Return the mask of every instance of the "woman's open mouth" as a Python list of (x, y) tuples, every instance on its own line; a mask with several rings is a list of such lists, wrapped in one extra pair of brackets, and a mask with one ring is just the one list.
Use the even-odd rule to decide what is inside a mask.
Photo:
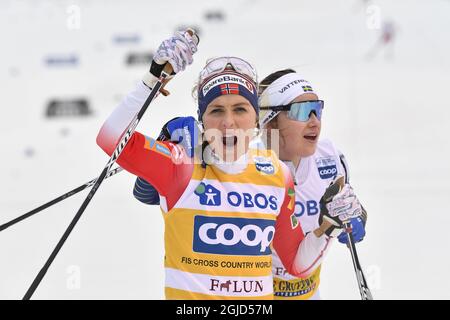
[(310, 142), (315, 142), (317, 140), (318, 136), (317, 134), (309, 134), (302, 136), (307, 140), (312, 141)]
[(233, 136), (235, 135), (231, 136), (226, 136), (222, 137), (222, 141), (224, 146), (229, 147), (234, 147), (237, 143), (237, 136)]

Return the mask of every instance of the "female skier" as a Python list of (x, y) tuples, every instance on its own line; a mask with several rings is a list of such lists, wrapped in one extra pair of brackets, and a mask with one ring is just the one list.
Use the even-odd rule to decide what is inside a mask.
[[(278, 130), (278, 146), (279, 156), (290, 169), (294, 178), (296, 198), (294, 214), (301, 224), (303, 232), (308, 233), (317, 229), (322, 222), (324, 214), (328, 211), (324, 195), (337, 177), (344, 176), (347, 186), (339, 195), (335, 196), (330, 204), (340, 202), (343, 198), (352, 203), (351, 210), (361, 208), (362, 216), (350, 219), (353, 237), (356, 242), (361, 241), (365, 235), (365, 223), (368, 215), (360, 205), (352, 189), (348, 184), (349, 178), (348, 167), (344, 157), (329, 139), (319, 140), (321, 128), (321, 120), (324, 102), (320, 100), (309, 82), (291, 68), (274, 72), (261, 81), (259, 88), (260, 94), (259, 100), (262, 111), (260, 125), (268, 131), (267, 142), (272, 140), (271, 134), (274, 130)], [(319, 299), (320, 264), (315, 263), (311, 264), (311, 271), (308, 276), (299, 277), (289, 274), (275, 251), (273, 257), (274, 299)], [(165, 126), (160, 135), (160, 140), (174, 139), (184, 146), (186, 150), (192, 150), (194, 146), (192, 142), (197, 139), (186, 139), (185, 133), (189, 132), (191, 136), (197, 136), (194, 117), (174, 118)], [(150, 184), (141, 178), (137, 178), (134, 190), (135, 197), (142, 202), (149, 204), (159, 204), (158, 194)], [(338, 237), (339, 242), (347, 244), (347, 235), (338, 227), (327, 230), (326, 235), (330, 237)], [(316, 252), (312, 254), (322, 259), (330, 247), (328, 241), (321, 246), (316, 247)]]
[[(348, 201), (359, 202), (349, 184), (348, 166), (343, 155), (329, 139), (320, 140), (322, 110), (324, 105), (308, 81), (292, 69), (287, 69), (274, 72), (261, 81), (260, 88), (261, 126), (267, 129), (269, 134), (273, 130), (278, 130), (279, 140), (279, 158), (290, 168), (294, 178), (296, 197), (294, 214), (300, 222), (305, 233), (315, 230), (321, 223), (323, 211), (328, 209), (324, 205), (325, 198), (323, 196), (329, 186), (337, 177), (345, 176), (346, 185), (341, 192), (341, 196), (347, 197)], [(275, 299), (319, 299), (320, 266), (307, 277), (297, 277), (289, 274), (275, 252), (273, 258), (274, 292)], [(362, 216), (351, 219), (352, 231), (355, 242), (361, 241), (365, 234), (365, 223), (367, 215), (361, 206)], [(337, 228), (333, 232), (327, 231), (328, 236), (338, 235), (339, 242), (347, 244), (347, 235)], [(323, 252), (327, 251), (328, 246), (323, 248)]]
[[(259, 109), (257, 99), (257, 77), (255, 69), (247, 62), (239, 58), (223, 57), (209, 61), (200, 73), (198, 84), (198, 118), (203, 122), (205, 143), (200, 156), (189, 157), (182, 145), (169, 142), (158, 142), (137, 132), (131, 138), (118, 160), (119, 164), (128, 171), (143, 178), (154, 186), (161, 198), (161, 207), (165, 223), (165, 291), (167, 299), (249, 299), (271, 299), (273, 295), (272, 260), (270, 247), (272, 243), (288, 272), (299, 277), (305, 277), (314, 270), (321, 260), (315, 253), (330, 240), (324, 233), (333, 227), (333, 223), (326, 219), (317, 229), (305, 236), (293, 212), (295, 201), (294, 186), (288, 169), (271, 150), (256, 150), (249, 147), (253, 132), (257, 128)], [(106, 153), (111, 154), (128, 124), (145, 101), (166, 63), (170, 63), (175, 73), (179, 73), (191, 62), (197, 47), (190, 34), (184, 32), (164, 41), (156, 52), (150, 71), (134, 91), (127, 95), (102, 126), (96, 141)], [(337, 208), (329, 211), (329, 218), (348, 214)]]

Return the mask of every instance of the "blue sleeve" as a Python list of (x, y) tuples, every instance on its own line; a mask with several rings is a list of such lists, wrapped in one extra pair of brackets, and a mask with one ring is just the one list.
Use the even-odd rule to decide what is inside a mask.
[(155, 188), (149, 183), (143, 179), (139, 177), (136, 180), (133, 191), (133, 195), (134, 195), (136, 199), (145, 204), (152, 205), (159, 205), (160, 203), (159, 195)]

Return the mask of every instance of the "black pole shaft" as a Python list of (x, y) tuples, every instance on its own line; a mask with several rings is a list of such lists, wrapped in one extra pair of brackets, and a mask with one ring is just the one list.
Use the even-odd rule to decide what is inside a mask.
[[(38, 213), (43, 210), (52, 206), (55, 204), (72, 196), (93, 185), (96, 182), (97, 178), (96, 178), (60, 196), (32, 210), (10, 221), (0, 225), (0, 232), (19, 222), (24, 220)], [(119, 167), (114, 169), (107, 174), (106, 179), (123, 170)]]
[(353, 236), (351, 232), (351, 226), (349, 222), (345, 222), (344, 225), (347, 235), (348, 241), (348, 245), (352, 258), (354, 268), (362, 300), (373, 300), (373, 298), (364, 275), (362, 268), (360, 264)]
[(106, 176), (108, 172), (119, 156), (125, 147), (146, 110), (147, 110), (148, 106), (156, 95), (165, 79), (171, 72), (163, 72), (160, 78), (153, 89), (139, 112), (130, 124), (125, 134), (120, 141), (107, 164), (103, 170), (73, 219), (56, 246), (48, 259), (36, 277), (24, 296), (22, 300), (29, 300), (39, 285), (55, 258), (84, 212), (93, 197)]

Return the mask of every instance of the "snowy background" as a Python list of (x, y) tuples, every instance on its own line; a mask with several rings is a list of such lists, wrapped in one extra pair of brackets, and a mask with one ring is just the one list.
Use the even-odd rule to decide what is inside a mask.
[[(0, 5), (0, 135), (1, 164), (0, 181), (0, 225), (96, 177), (108, 160), (95, 143), (96, 134), (105, 118), (148, 69), (148, 64), (127, 65), (128, 53), (150, 53), (179, 26), (192, 25), (200, 29), (201, 43), (193, 65), (169, 84), (170, 98), (161, 97), (149, 110), (139, 127), (140, 131), (155, 137), (164, 122), (177, 115), (194, 114), (196, 108), (190, 93), (197, 75), (207, 58), (222, 55), (242, 56), (255, 64), (261, 78), (278, 69), (292, 67), (304, 74), (325, 101), (322, 136), (332, 139), (345, 154), (350, 165), (352, 183), (369, 214), (366, 239), (357, 248), (375, 299), (449, 299), (450, 265), (448, 230), (450, 223), (448, 200), (450, 175), (449, 146), (450, 103), (448, 97), (450, 79), (450, 0), (359, 1), (355, 0), (275, 1), (271, 0), (195, 1), (193, 7), (186, 1), (111, 1), (1, 0)], [(104, 182), (34, 295), (37, 299), (162, 299), (164, 282), (163, 263), (163, 221), (158, 208), (142, 205), (131, 196), (135, 176), (123, 172)], [(0, 233), (0, 299), (20, 299), (44, 263), (87, 194), (85, 191)], [(323, 299), (360, 299), (349, 251), (336, 242), (323, 266), (321, 292)], [(93, 112), (90, 116), (47, 118), (44, 113), (50, 100), (86, 98)], [(395, 33), (392, 49), (374, 48), (387, 21), (393, 21)], [(49, 57), (69, 58), (70, 65), (47, 64)], [(208, 13), (222, 13), (222, 19), (207, 19)]]

